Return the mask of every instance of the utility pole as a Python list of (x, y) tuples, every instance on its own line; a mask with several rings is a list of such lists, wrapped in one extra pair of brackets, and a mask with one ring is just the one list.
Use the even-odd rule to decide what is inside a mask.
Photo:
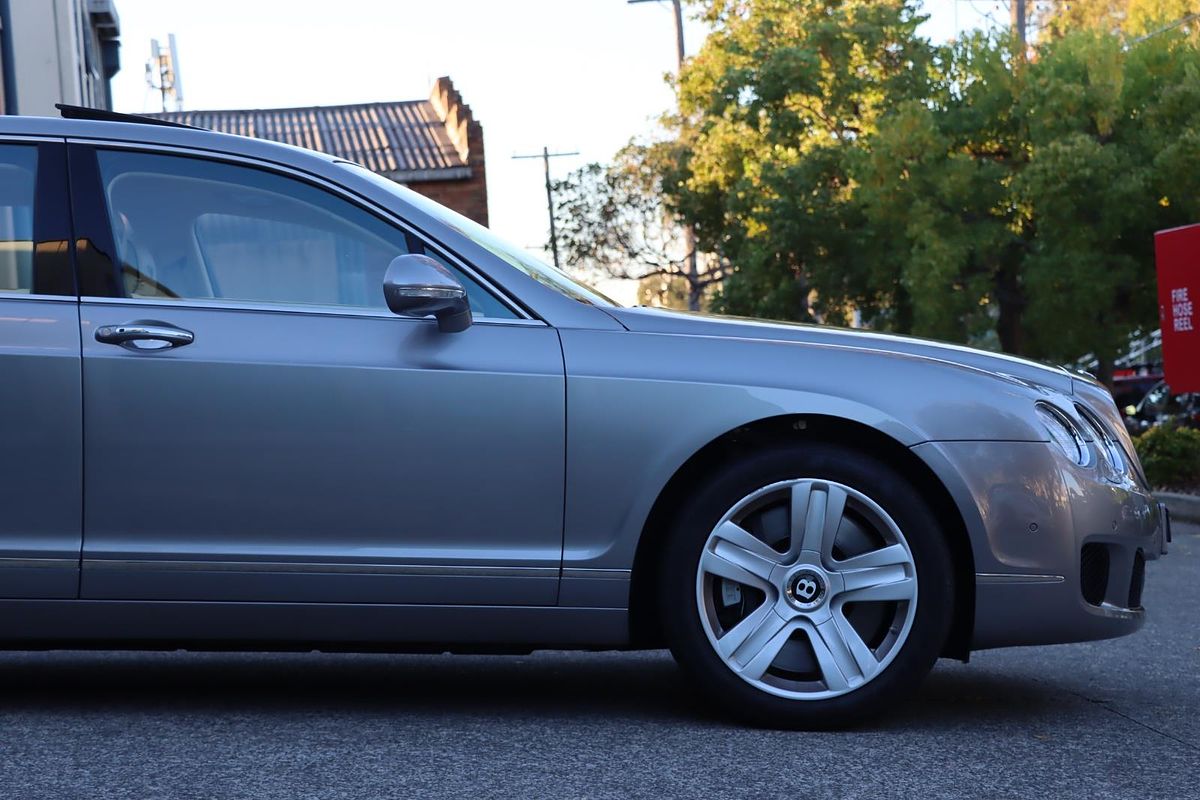
[[(685, 59), (684, 34), (682, 6), (682, 0), (670, 0), (673, 5), (675, 20), (678, 65), (681, 69)], [(635, 4), (649, 2), (661, 2), (661, 0), (626, 0), (630, 4)]]
[(547, 147), (543, 147), (542, 154), (524, 155), (514, 155), (513, 160), (541, 158), (544, 164), (545, 178), (545, 185), (549, 215), (550, 233), (550, 239), (553, 263), (556, 268), (561, 268), (557, 243), (552, 182), (550, 175), (550, 159), (554, 157), (562, 157), (579, 155), (578, 151), (551, 153)]
[[(699, 310), (699, 295), (697, 288), (699, 281), (699, 269), (694, 227), (690, 225), (684, 225), (684, 242), (687, 259), (687, 271), (689, 287), (689, 310)], [(686, 56), (684, 37), (684, 22), (682, 8), (682, 0), (671, 0), (674, 12), (676, 36), (678, 74), (681, 74)], [(660, 2), (660, 0), (627, 0), (628, 4), (634, 4), (648, 2)]]
[(1026, 46), (1027, 6), (1026, 0), (1009, 0), (1011, 16), (1011, 25), (1017, 39), (1019, 53), (1023, 56)]

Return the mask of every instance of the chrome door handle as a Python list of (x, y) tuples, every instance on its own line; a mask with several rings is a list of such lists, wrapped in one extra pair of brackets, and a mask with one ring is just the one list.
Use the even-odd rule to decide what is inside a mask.
[[(154, 350), (181, 347), (192, 343), (195, 337), (193, 333), (169, 324), (152, 320), (139, 320), (117, 325), (107, 325), (96, 328), (95, 338), (98, 342), (119, 345), (132, 350)], [(160, 346), (138, 344), (142, 342), (148, 343), (159, 342)]]

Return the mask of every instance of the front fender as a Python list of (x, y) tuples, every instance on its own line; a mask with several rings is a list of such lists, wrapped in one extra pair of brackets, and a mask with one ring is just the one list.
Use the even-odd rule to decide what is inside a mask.
[(734, 429), (771, 417), (808, 414), (835, 417), (870, 426), (908, 448), (930, 440), (1045, 441), (1032, 412), (1038, 389), (969, 367), (924, 357), (821, 344), (652, 333), (561, 330), (567, 377), (567, 449), (564, 570), (631, 570), (642, 529), (662, 489), (687, 460), (707, 444)]

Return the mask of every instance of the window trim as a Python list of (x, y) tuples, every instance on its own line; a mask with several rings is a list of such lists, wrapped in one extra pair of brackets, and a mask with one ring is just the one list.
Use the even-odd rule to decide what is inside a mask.
[[(285, 313), (294, 315), (327, 316), (351, 318), (366, 318), (437, 324), (437, 320), (431, 317), (409, 317), (396, 314), (388, 310), (361, 307), (306, 304), (266, 303), (251, 301), (188, 299), (165, 300), (157, 298), (136, 298), (85, 296), (80, 301), (103, 305), (123, 305), (196, 310), (216, 310), (255, 313)], [(527, 327), (548, 327), (542, 320), (527, 318), (474, 317), (472, 325), (513, 325)], [(51, 299), (76, 300), (68, 297), (55, 297)], [(24, 299), (30, 295), (14, 295)]]
[(68, 138), (67, 143), (71, 181), (71, 207), (75, 215), (75, 242), (89, 241), (93, 255), (90, 259), (76, 258), (76, 282), (81, 300), (149, 305), (162, 308), (184, 307), (225, 310), (265, 311), (349, 317), (407, 319), (384, 309), (228, 300), (133, 298), (119, 296), (114, 257), (108, 253), (115, 253), (110, 214), (100, 175), (97, 150), (121, 150), (196, 159), (261, 170), (308, 184), (351, 204), (401, 232), (410, 242), (414, 239), (436, 252), (479, 284), (481, 288), (516, 315), (514, 319), (475, 317), (473, 324), (509, 324), (547, 326), (544, 322), (486, 276), (386, 207), (370, 202), (336, 183), (296, 168), (270, 161), (200, 149), (132, 142)]
[[(32, 242), (33, 251), (31, 291), (27, 293), (2, 291), (0, 298), (28, 300), (77, 300), (78, 288), (74, 266), (74, 254), (66, 141), (62, 138), (10, 135), (2, 135), (0, 145), (33, 148), (36, 152), (34, 183)], [(51, 289), (34, 293), (34, 288)]]

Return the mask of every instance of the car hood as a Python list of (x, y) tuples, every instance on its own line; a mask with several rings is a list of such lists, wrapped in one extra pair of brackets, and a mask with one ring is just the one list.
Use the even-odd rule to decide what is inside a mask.
[(1074, 376), (1067, 370), (1008, 355), (930, 340), (865, 331), (798, 323), (773, 322), (751, 319), (638, 307), (606, 309), (629, 330), (636, 332), (768, 340), (843, 347), (938, 360), (1006, 376), (1069, 395), (1074, 393)]

